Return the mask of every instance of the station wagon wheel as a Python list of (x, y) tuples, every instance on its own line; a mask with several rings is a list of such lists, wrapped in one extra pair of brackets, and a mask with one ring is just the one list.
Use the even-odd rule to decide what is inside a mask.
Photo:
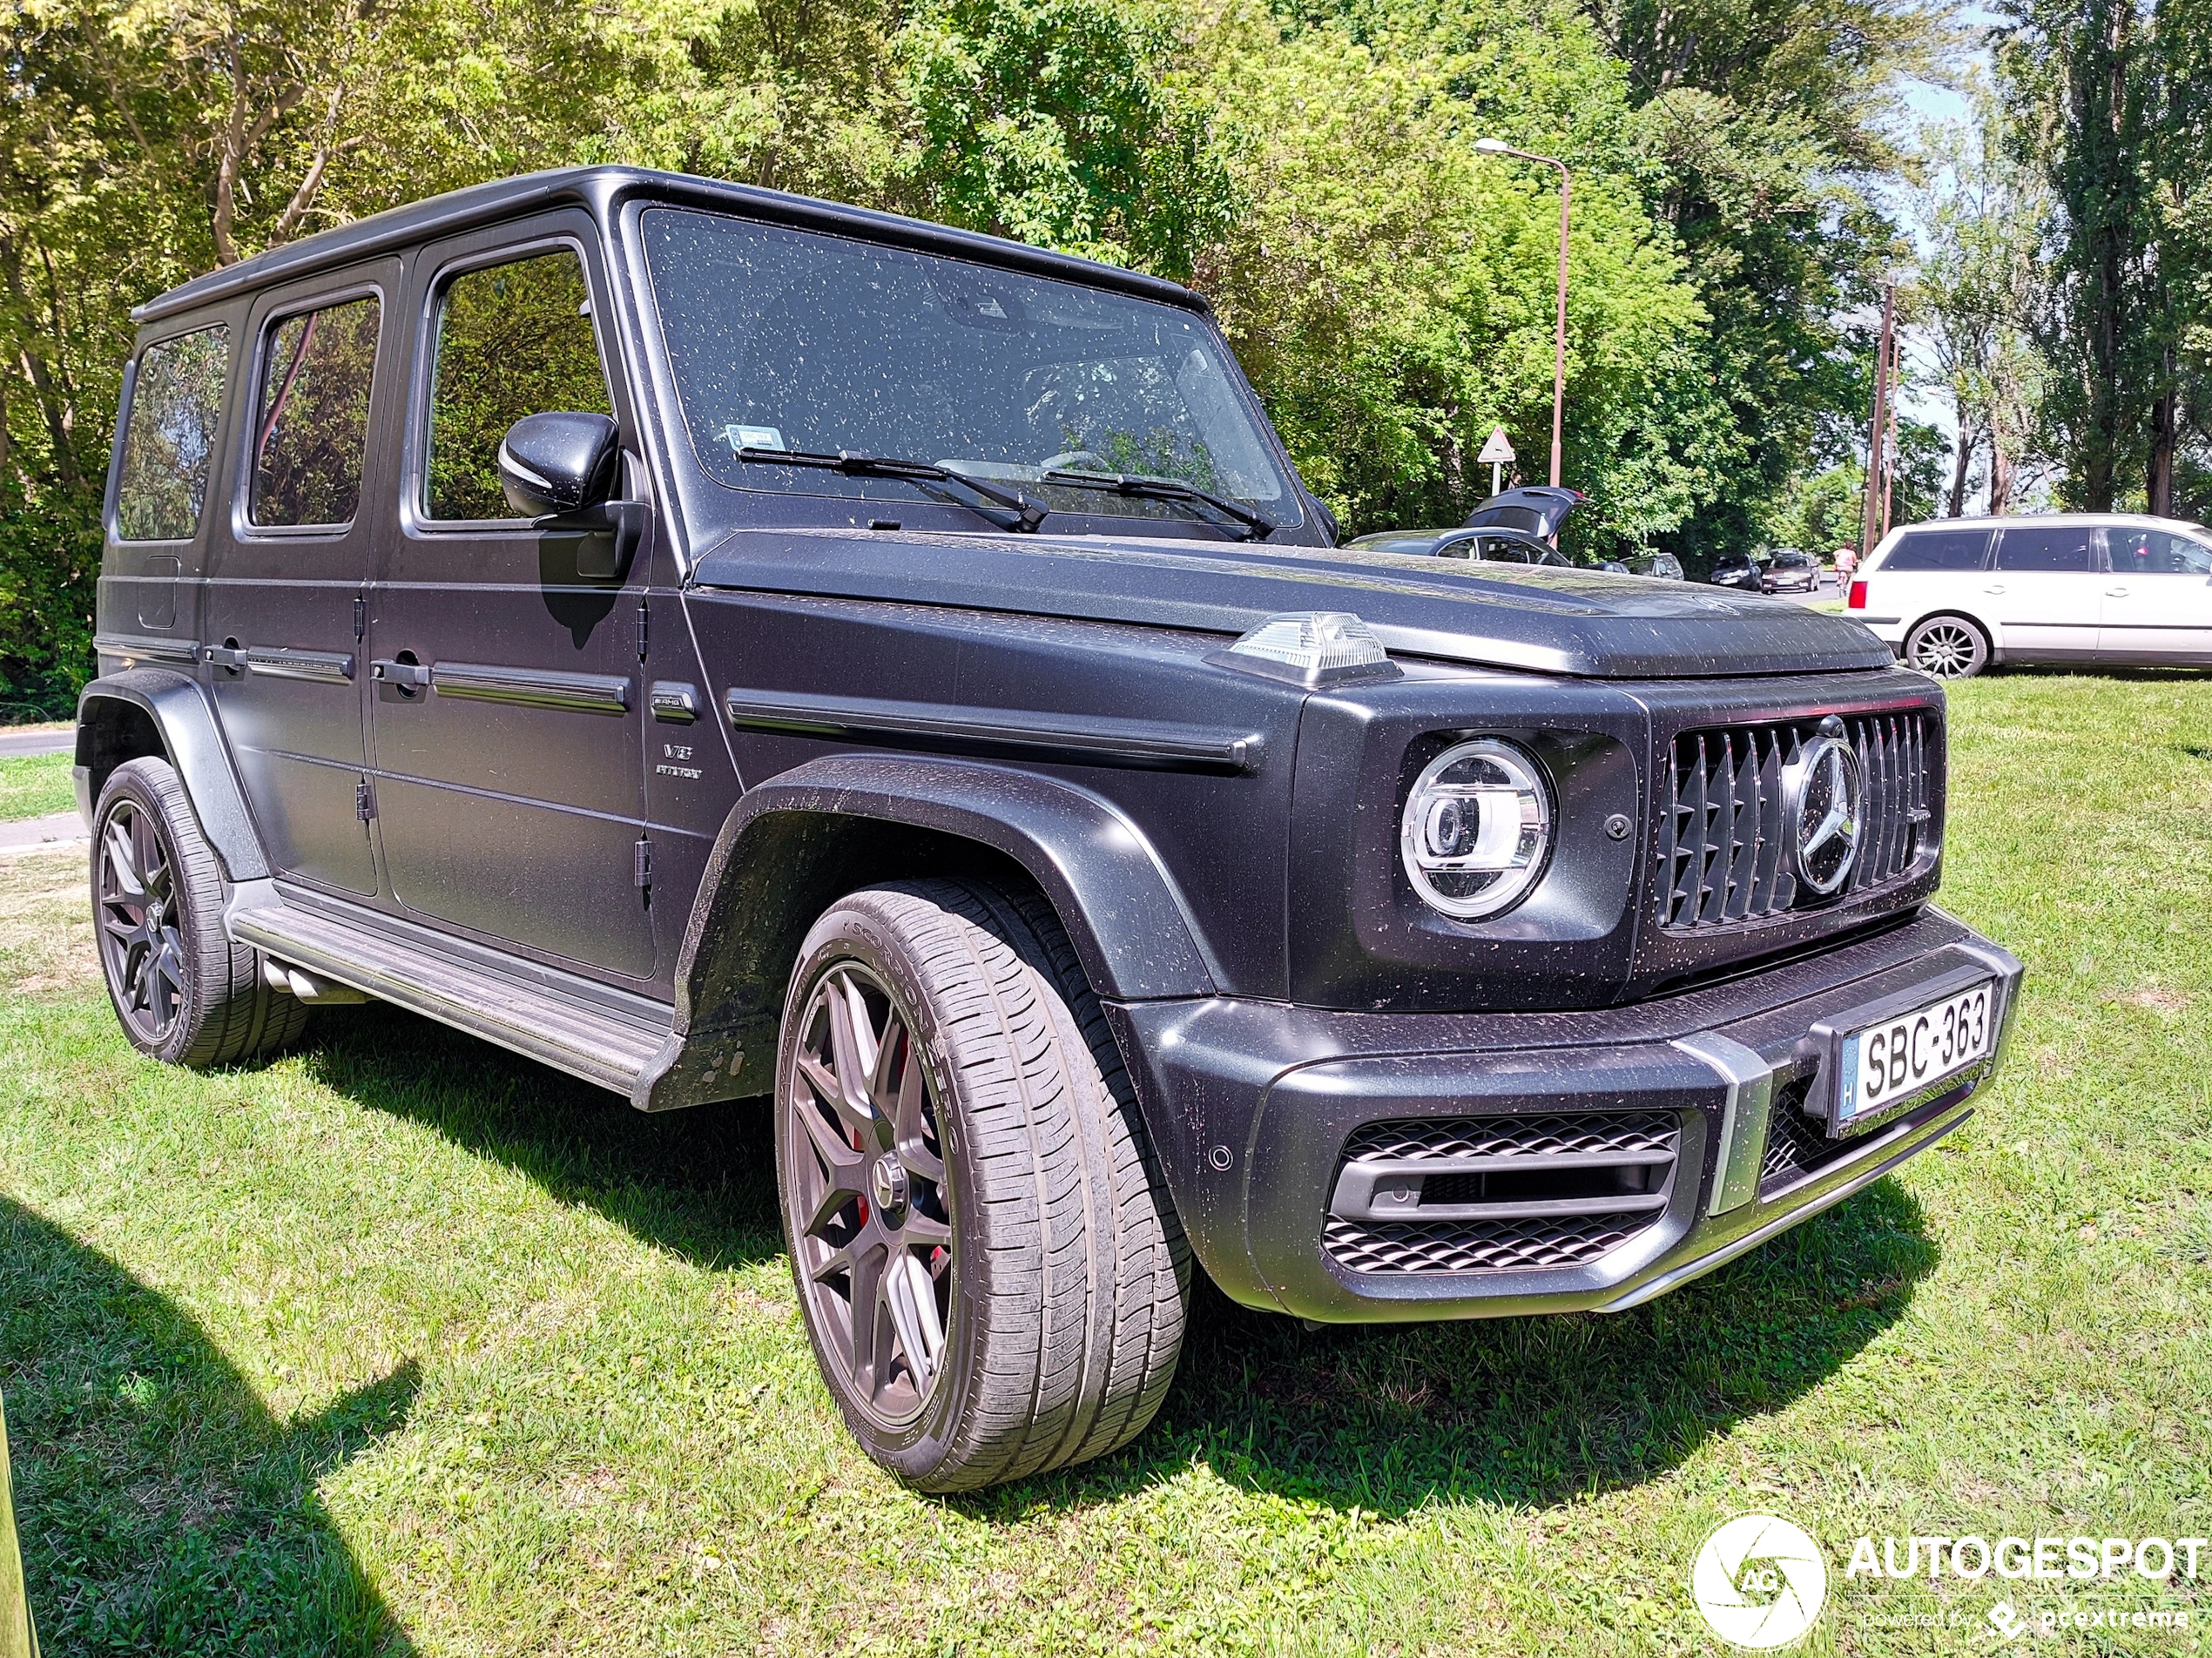
[(199, 1068), (228, 1064), (280, 1049), (300, 1036), (307, 1010), (295, 997), (268, 982), (259, 952), (228, 938), (222, 920), (226, 890), (220, 865), (203, 834), (179, 775), (166, 760), (149, 756), (121, 764), (106, 778), (94, 812), (89, 883), (103, 977), (124, 1032), (136, 1048), (155, 1059)]
[(1959, 617), (1942, 616), (1927, 619), (1915, 626), (1906, 642), (1905, 655), (1910, 665), (1933, 677), (1942, 678), (1974, 677), (1986, 666), (1990, 651), (1987, 638), (1975, 624)]
[(95, 850), (97, 894), (104, 961), (120, 1014), (132, 1035), (146, 1045), (158, 1044), (173, 1030), (185, 995), (185, 966), (173, 853), (158, 821), (131, 799), (118, 800), (104, 821)]
[(954, 1235), (935, 1104), (914, 1045), (911, 1022), (875, 974), (858, 961), (845, 961), (819, 978), (803, 1016), (785, 1093), (793, 1153), (789, 1173), (799, 1280), (851, 1395), (887, 1427), (908, 1424), (921, 1412), (941, 1376), (955, 1280)]
[(1105, 1454), (1143, 1432), (1157, 1410), (1176, 1369), (1189, 1292), (1189, 1251), (1113, 1038), (1069, 940), (1042, 895), (974, 880), (896, 882), (856, 891), (830, 906), (801, 942), (780, 1022), (775, 1121), (780, 1205), (796, 1292), (819, 1370), (853, 1437), (873, 1459), (917, 1487), (937, 1492), (972, 1489)]

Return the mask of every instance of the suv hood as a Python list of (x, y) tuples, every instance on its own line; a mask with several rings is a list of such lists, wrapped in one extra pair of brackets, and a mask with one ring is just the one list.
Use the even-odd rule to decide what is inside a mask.
[(1754, 596), (1696, 590), (1649, 578), (1541, 567), (1467, 565), (1420, 556), (1219, 542), (944, 535), (820, 529), (735, 531), (699, 559), (693, 577), (700, 587), (884, 601), (1240, 634), (1274, 613), (1340, 610), (1358, 614), (1393, 652), (1494, 667), (1608, 678), (1674, 677), (1871, 669), (1892, 665), (1892, 652), (1854, 621)]

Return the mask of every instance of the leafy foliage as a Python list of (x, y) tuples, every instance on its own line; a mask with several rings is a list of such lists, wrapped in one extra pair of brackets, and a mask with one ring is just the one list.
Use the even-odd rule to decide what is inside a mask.
[(1557, 184), (1550, 170), (1475, 153), (1480, 135), (1562, 158), (1574, 169), (1566, 475), (1595, 501), (1575, 526), (1590, 552), (1661, 542), (1691, 556), (1755, 540), (1764, 508), (1797, 470), (1838, 459), (1863, 397), (1865, 342), (1836, 324), (1895, 240), (1863, 186), (1898, 161), (1885, 135), (1899, 74), (1934, 63), (1948, 37), (1932, 0), (1701, 0), (1687, 9), (1649, 0), (677, 0), (566, 7), (543, 0), (0, 0), (8, 98), (0, 109), (0, 698), (60, 710), (85, 671), (99, 493), (135, 303), (195, 273), (364, 213), (475, 181), (573, 161), (623, 160), (705, 172), (941, 219), (1185, 279), (1212, 299), (1298, 462), (1351, 529), (1456, 521), (1487, 489), (1471, 455), (1501, 425), (1534, 477), (1548, 469)]

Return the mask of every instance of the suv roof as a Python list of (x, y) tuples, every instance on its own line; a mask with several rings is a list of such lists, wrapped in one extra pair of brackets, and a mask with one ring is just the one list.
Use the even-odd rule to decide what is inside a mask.
[(1926, 520), (1897, 528), (1896, 534), (1936, 533), (1966, 528), (2000, 528), (2020, 524), (2116, 524), (2134, 527), (2203, 529), (2207, 526), (2197, 521), (2129, 513), (2055, 513), (1963, 516)]
[(1105, 287), (1211, 314), (1204, 297), (1163, 279), (991, 236), (779, 192), (638, 167), (600, 165), (552, 170), (463, 188), (327, 230), (193, 279), (133, 309), (133, 321), (150, 322), (220, 299), (383, 252), (554, 206), (581, 206), (610, 221), (625, 199), (642, 196), (961, 257)]

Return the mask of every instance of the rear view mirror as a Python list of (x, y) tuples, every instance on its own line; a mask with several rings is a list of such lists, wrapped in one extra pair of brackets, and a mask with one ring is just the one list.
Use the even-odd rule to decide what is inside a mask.
[(509, 428), (498, 450), (497, 468), (505, 497), (519, 516), (532, 518), (572, 513), (605, 501), (612, 494), (620, 455), (617, 423), (604, 414), (556, 412), (528, 415)]

